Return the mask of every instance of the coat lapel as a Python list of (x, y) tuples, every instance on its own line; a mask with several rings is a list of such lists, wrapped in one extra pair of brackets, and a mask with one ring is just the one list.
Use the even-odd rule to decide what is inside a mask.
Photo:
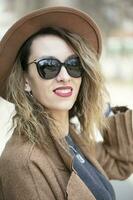
[(64, 148), (60, 142), (61, 141), (59, 141), (54, 138), (55, 141), (54, 142), (57, 149), (57, 151), (58, 151), (66, 166), (71, 172), (72, 170), (72, 161), (73, 159), (70, 153)]
[(70, 178), (68, 182), (66, 191), (67, 197), (68, 200), (82, 200), (80, 199), (87, 200), (96, 200), (95, 198), (88, 188), (79, 177), (74, 171), (71, 174)]
[(55, 145), (56, 145), (58, 152), (59, 150), (60, 155), (68, 169), (70, 170), (70, 177), (67, 184), (66, 191), (66, 199), (69, 200), (82, 200), (80, 199), (89, 200), (96, 200), (92, 193), (91, 192), (85, 184), (80, 178), (75, 170), (73, 166), (73, 159), (71, 155), (72, 154), (69, 154), (67, 150), (61, 145), (59, 141), (55, 140)]
[[(70, 171), (71, 174), (69, 179), (68, 182), (66, 191), (67, 199), (70, 200), (82, 200), (80, 199), (89, 200), (96, 200), (94, 196), (85, 184), (80, 178), (77, 174), (77, 173), (74, 168), (73, 163), (73, 159), (71, 155), (62, 145), (58, 140), (54, 139), (55, 144), (58, 151), (65, 164)], [(81, 150), (85, 156), (92, 164), (96, 166), (102, 174), (106, 176), (105, 172), (103, 170), (100, 165), (90, 153), (87, 146), (81, 139), (79, 135), (73, 131), (71, 129), (71, 135), (74, 140)]]
[(75, 142), (79, 147), (82, 153), (83, 153), (87, 160), (89, 160), (102, 174), (108, 179), (107, 175), (101, 166), (96, 159), (95, 155), (93, 154), (95, 153), (90, 152), (88, 145), (86, 144), (85, 143), (79, 135), (80, 134), (75, 133), (75, 129), (74, 131), (71, 127), (71, 131), (70, 134), (73, 139)]

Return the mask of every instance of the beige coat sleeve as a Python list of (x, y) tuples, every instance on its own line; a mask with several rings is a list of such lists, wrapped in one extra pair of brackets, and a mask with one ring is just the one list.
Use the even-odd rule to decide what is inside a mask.
[(119, 180), (126, 179), (132, 172), (133, 174), (133, 112), (132, 110), (128, 110), (125, 112), (120, 112), (112, 116), (108, 117), (107, 121), (108, 125), (108, 127), (104, 133), (103, 137), (104, 141), (97, 144), (97, 158), (100, 163), (104, 169), (110, 179), (121, 179)]

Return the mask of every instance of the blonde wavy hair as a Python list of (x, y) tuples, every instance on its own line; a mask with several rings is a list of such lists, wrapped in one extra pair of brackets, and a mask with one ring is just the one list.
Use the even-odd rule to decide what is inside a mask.
[[(49, 33), (55, 34), (62, 38), (67, 42), (80, 58), (84, 71), (81, 84), (79, 93), (77, 99), (72, 108), (69, 112), (70, 119), (75, 116), (77, 117), (80, 123), (80, 134), (84, 141), (87, 142), (91, 149), (94, 140), (92, 140), (94, 131), (94, 124), (97, 128), (101, 128), (104, 124), (104, 117), (103, 112), (106, 93), (103, 77), (101, 74), (98, 59), (96, 58), (96, 54), (85, 40), (78, 35), (59, 28), (51, 27)], [(17, 111), (13, 122), (17, 124), (15, 132), (26, 137), (32, 142), (37, 144), (41, 147), (49, 147), (50, 135), (54, 135), (55, 138), (59, 134), (59, 130), (54, 119), (53, 119), (51, 114), (49, 110), (39, 103), (35, 98), (28, 95), (25, 90), (25, 85), (24, 72), (22, 68), (20, 59), (22, 56), (22, 47), (19, 52), (15, 63), (7, 83), (7, 94), (6, 99), (14, 103)], [(48, 32), (43, 30), (33, 36), (31, 41), (33, 41), (35, 37)], [(70, 121), (70, 126), (73, 126), (76, 130), (76, 128)]]

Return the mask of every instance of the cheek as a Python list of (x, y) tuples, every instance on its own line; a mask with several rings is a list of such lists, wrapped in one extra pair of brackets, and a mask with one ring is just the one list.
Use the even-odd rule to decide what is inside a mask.
[(38, 101), (42, 103), (43, 100), (44, 102), (46, 98), (46, 101), (51, 91), (50, 87), (51, 88), (49, 81), (47, 81), (40, 79), (33, 79), (31, 82), (31, 88), (33, 95)]
[(53, 95), (51, 91), (52, 90), (46, 89), (49, 88), (44, 85), (40, 85), (42, 86), (38, 87), (39, 85), (38, 84), (36, 88), (34, 88), (33, 95), (37, 100), (39, 103), (48, 108), (49, 106), (53, 101)]

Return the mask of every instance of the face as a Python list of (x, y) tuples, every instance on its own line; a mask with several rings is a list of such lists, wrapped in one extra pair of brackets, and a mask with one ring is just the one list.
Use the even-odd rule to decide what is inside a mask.
[[(39, 74), (35, 63), (33, 63), (28, 66), (28, 71), (25, 75), (26, 83), (28, 87), (32, 92), (33, 96), (43, 105), (52, 111), (62, 110), (63, 111), (67, 111), (71, 109), (75, 102), (78, 94), (81, 82), (81, 77), (75, 78), (70, 76), (67, 71), (63, 64), (60, 71), (57, 75), (56, 77), (47, 80), (41, 77)], [(33, 40), (31, 47), (31, 51), (28, 62), (32, 62), (33, 60), (38, 59), (42, 57), (51, 57), (51, 56), (58, 59), (59, 61), (64, 62), (70, 57), (75, 54), (73, 50), (68, 45), (64, 40), (57, 36), (53, 35), (46, 35), (42, 36), (39, 36)]]

